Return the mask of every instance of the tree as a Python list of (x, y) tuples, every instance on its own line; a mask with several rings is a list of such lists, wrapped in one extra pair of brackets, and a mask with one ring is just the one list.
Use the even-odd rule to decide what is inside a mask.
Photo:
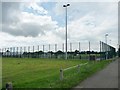
[(79, 52), (78, 50), (77, 50), (75, 50), (74, 54), (75, 56), (80, 53)]
[(60, 55), (61, 54), (65, 54), (63, 52), (59, 50), (60, 51), (58, 51), (54, 54)]
[(10, 52), (8, 49), (6, 52)]

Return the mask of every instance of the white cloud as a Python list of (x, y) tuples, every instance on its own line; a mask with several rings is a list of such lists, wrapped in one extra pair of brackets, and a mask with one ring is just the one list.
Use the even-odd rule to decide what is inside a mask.
[[(5, 20), (3, 22), (3, 31), (7, 33), (9, 33), (16, 36), (33, 36), (35, 37), (39, 35), (39, 34), (44, 35), (46, 31), (50, 31), (55, 29), (57, 27), (57, 23), (56, 21), (52, 21), (52, 20), (51, 16), (43, 15), (45, 16), (35, 15), (32, 13), (25, 12), (21, 12), (17, 13), (15, 9), (12, 14), (10, 13), (6, 15), (7, 19), (7, 21)], [(6, 13), (9, 13), (4, 11), (5, 12), (3, 15), (4, 19), (5, 18), (4, 15)], [(11, 20), (11, 17), (8, 17), (10, 16), (8, 15), (13, 16)], [(16, 18), (13, 19), (14, 15)], [(10, 23), (6, 22), (9, 21), (10, 20)]]
[[(23, 45), (23, 46), (28, 45), (49, 44), (48, 43), (54, 44), (57, 43), (61, 43), (65, 42), (65, 27), (60, 27), (58, 23), (64, 23), (62, 22), (53, 21), (53, 19), (51, 19), (55, 16), (49, 16), (47, 14), (48, 11), (43, 8), (35, 3), (29, 3), (29, 5), (26, 4), (26, 7), (31, 8), (33, 8), (33, 10), (37, 10), (38, 13), (43, 13), (46, 15), (35, 15), (34, 13), (22, 12), (24, 11), (19, 11), (19, 8), (18, 9), (19, 12), (15, 12), (17, 11), (17, 8), (14, 12), (14, 7), (10, 10), (13, 10), (13, 13), (11, 14), (7, 12), (7, 15), (3, 16), (5, 19), (6, 17), (8, 18), (4, 20), (3, 25), (3, 30), (4, 34), (2, 33), (0, 33), (0, 37), (3, 38), (5, 37), (3, 36), (7, 36), (6, 39), (2, 39), (1, 42), (5, 43), (3, 45), (4, 47), (10, 45), (10, 46), (14, 46)], [(105, 33), (108, 33), (109, 35), (109, 40), (110, 38), (113, 42), (112, 43), (115, 47), (117, 44), (117, 9), (117, 3), (97, 3), (97, 5), (94, 3), (91, 4), (87, 3), (71, 3), (71, 5), (68, 10), (68, 42), (91, 41), (95, 42), (99, 42), (100, 40), (104, 41), (104, 37)], [(65, 3), (61, 2), (63, 3), (57, 3), (52, 13), (56, 13), (53, 15), (64, 17), (64, 8), (61, 6)], [(7, 17), (8, 15), (13, 16), (15, 16), (15, 18), (11, 17)], [(6, 22), (10, 20), (10, 24)], [(4, 11), (5, 13), (2, 14), (6, 14), (6, 12)], [(11, 42), (13, 43), (10, 44), (10, 42)], [(9, 11), (9, 8), (7, 8), (8, 9)], [(5, 34), (8, 33), (10, 34)]]
[[(84, 40), (85, 42), (85, 40), (90, 41), (100, 41), (100, 40), (104, 41), (104, 36), (107, 32), (109, 34), (109, 38), (107, 39), (112, 39), (113, 41), (112, 43), (115, 47), (117, 44), (117, 40), (118, 34), (117, 29), (118, 31), (117, 24), (118, 26), (117, 18), (118, 20), (117, 15), (118, 15), (117, 12), (117, 6), (114, 6), (118, 4), (116, 3), (108, 3), (108, 6), (104, 6), (105, 4), (107, 5), (107, 3), (103, 3), (102, 5), (100, 3), (99, 8), (97, 12), (97, 9), (95, 11), (91, 11), (89, 12), (88, 10), (88, 13), (83, 13), (85, 14), (81, 16), (80, 14), (80, 17), (78, 12), (77, 19), (76, 18), (71, 21), (68, 20), (68, 34), (70, 38), (69, 37), (69, 41), (80, 41)], [(101, 5), (101, 9), (100, 10), (100, 5)], [(97, 8), (97, 6), (95, 7)], [(103, 7), (102, 6), (103, 4)], [(71, 11), (72, 13), (72, 10)]]
[(41, 14), (45, 14), (46, 15), (48, 13), (47, 10), (46, 10), (42, 7), (41, 7), (39, 2), (39, 6), (36, 2), (25, 2), (27, 3), (23, 3), (22, 6), (25, 8), (31, 9), (35, 11), (37, 12), (35, 13)]

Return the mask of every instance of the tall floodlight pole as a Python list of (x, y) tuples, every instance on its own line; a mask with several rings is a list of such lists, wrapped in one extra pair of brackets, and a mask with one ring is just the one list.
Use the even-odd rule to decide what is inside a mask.
[(106, 51), (105, 49), (106, 53), (106, 60), (107, 58), (107, 48), (108, 50), (107, 45), (107, 38), (108, 34), (105, 34), (105, 38), (106, 46)]
[(64, 5), (62, 6), (65, 7), (66, 17), (65, 15), (66, 27), (66, 31), (65, 38), (65, 42), (66, 50), (65, 48), (66, 52), (65, 55), (66, 55), (65, 59), (67, 59), (67, 7), (71, 5), (69, 4)]

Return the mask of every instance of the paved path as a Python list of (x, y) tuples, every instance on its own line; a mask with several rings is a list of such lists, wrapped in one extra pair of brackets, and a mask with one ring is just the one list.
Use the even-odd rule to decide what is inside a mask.
[(82, 83), (75, 87), (76, 88), (118, 88), (118, 60), (114, 61), (111, 63), (104, 69), (98, 72), (92, 76), (83, 81)]

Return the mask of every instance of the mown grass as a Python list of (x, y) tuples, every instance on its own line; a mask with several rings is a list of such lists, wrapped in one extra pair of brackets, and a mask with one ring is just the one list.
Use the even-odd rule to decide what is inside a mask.
[[(2, 76), (3, 83), (3, 87), (5, 87), (5, 83), (8, 82), (12, 82), (14, 88), (71, 88), (75, 86), (81, 82), (83, 80), (97, 71), (100, 70), (106, 66), (110, 61), (106, 60), (98, 62), (92, 62), (85, 60), (63, 60), (49, 59), (45, 59), (23, 58), (3, 58), (2, 60), (3, 78)], [(61, 82), (60, 79), (60, 68), (64, 68), (63, 69), (76, 65), (83, 63), (85, 63), (88, 62), (88, 64), (80, 67), (80, 71), (78, 73), (78, 68), (73, 68), (69, 70), (65, 71), (64, 72), (64, 78)]]

